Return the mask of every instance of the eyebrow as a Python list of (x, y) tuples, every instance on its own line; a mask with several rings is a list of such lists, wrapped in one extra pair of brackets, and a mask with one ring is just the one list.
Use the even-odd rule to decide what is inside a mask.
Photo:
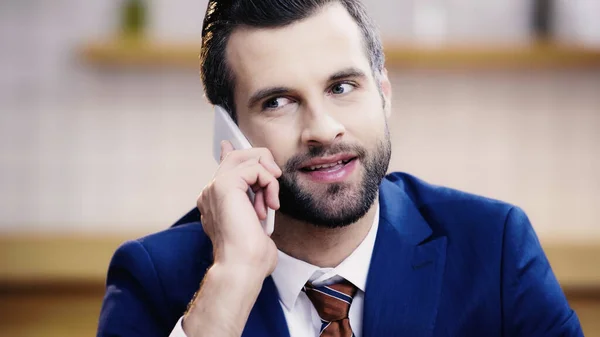
[(342, 70), (335, 73), (329, 77), (328, 82), (332, 82), (344, 79), (351, 78), (365, 78), (366, 76), (364, 72), (357, 68), (351, 67)]
[(274, 96), (283, 95), (292, 91), (290, 88), (284, 87), (272, 87), (270, 88), (262, 89), (253, 94), (250, 98), (248, 102), (248, 108), (250, 109), (256, 105), (260, 101), (267, 97)]
[[(281, 86), (276, 86), (278, 87), (273, 87), (262, 89), (253, 94), (248, 101), (248, 105), (246, 106), (250, 109), (253, 108), (256, 104), (267, 97), (284, 95), (294, 90), (290, 88)], [(344, 79), (353, 78), (365, 78), (366, 76), (364, 72), (357, 68), (351, 67), (339, 71), (331, 75), (328, 79), (328, 83)]]

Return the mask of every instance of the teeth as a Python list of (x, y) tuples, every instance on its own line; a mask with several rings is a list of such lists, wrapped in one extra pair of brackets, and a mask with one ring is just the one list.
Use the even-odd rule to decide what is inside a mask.
[(325, 168), (333, 167), (337, 165), (343, 164), (344, 163), (343, 160), (341, 160), (339, 161), (334, 163), (319, 165), (312, 166), (308, 167), (308, 171), (309, 170), (313, 171), (318, 169)]

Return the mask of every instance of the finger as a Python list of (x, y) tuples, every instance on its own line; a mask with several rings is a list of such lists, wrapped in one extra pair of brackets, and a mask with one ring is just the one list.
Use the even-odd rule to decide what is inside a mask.
[(252, 191), (256, 194), (260, 191), (263, 191), (265, 205), (269, 208), (275, 210), (279, 209), (280, 205), (279, 198), (279, 183), (277, 179), (271, 184), (269, 186), (270, 190), (266, 190), (259, 186), (260, 185), (255, 185), (251, 186)]
[(254, 203), (254, 207), (258, 216), (259, 220), (265, 220), (267, 216), (267, 212), (265, 202), (264, 190), (260, 189), (255, 194)]
[[(273, 209), (275, 210), (278, 208), (273, 208), (273, 202), (270, 202), (268, 199), (266, 191), (265, 190), (264, 197), (265, 211), (267, 214), (268, 217), (268, 211), (269, 209)], [(278, 204), (278, 196), (276, 200), (276, 204)], [(277, 206), (279, 205), (274, 205)]]
[[(281, 174), (281, 170), (277, 169), (277, 171), (270, 169), (264, 164), (261, 162), (262, 158), (251, 158), (246, 161), (239, 164), (235, 167), (236, 170), (241, 169), (239, 170), (244, 170), (250, 167), (252, 167), (256, 165), (262, 166), (267, 172), (275, 178), (279, 178)], [(256, 193), (256, 189), (261, 188), (263, 187), (261, 186), (256, 186), (252, 188), (254, 188)]]
[(276, 164), (272, 155), (269, 150), (267, 158), (263, 156), (259, 157), (259, 163), (264, 166), (267, 170), (277, 178), (281, 176), (282, 172), (281, 168)]
[(258, 188), (263, 189), (268, 189), (267, 193), (272, 193), (273, 187), (268, 188), (271, 185), (277, 185), (276, 189), (278, 190), (278, 182), (276, 178), (268, 171), (261, 165), (255, 162), (254, 164), (248, 165), (239, 169), (235, 174), (240, 178), (238, 187), (244, 191), (251, 187), (254, 191), (258, 191)]
[(234, 151), (234, 148), (230, 141), (226, 140), (224, 140), (220, 142), (221, 148), (220, 162), (222, 162), (227, 156), (230, 152)]
[(283, 173), (277, 164), (276, 164), (272, 154), (267, 148), (253, 148), (251, 149), (238, 150), (229, 152), (223, 158), (221, 164), (221, 169), (228, 170), (238, 166), (248, 161), (256, 161), (262, 165), (277, 178)]
[(265, 210), (265, 214), (267, 215), (268, 211), (268, 205), (267, 198), (267, 194), (263, 192), (263, 198)]
[(279, 181), (276, 179), (268, 185), (264, 190), (264, 194), (265, 202), (266, 206), (274, 210), (278, 210), (280, 208), (279, 193)]

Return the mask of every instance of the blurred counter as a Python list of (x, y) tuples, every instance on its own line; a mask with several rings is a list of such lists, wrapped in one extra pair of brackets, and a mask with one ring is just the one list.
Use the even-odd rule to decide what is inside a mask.
[[(103, 295), (105, 275), (109, 261), (116, 248), (127, 239), (137, 237), (133, 235), (126, 237), (102, 237), (67, 235), (62, 236), (0, 236), (0, 335), (15, 337), (62, 337), (95, 335)], [(544, 245), (548, 257), (566, 293), (572, 308), (578, 313), (586, 337), (600, 337), (600, 323), (598, 319), (600, 312), (600, 242), (596, 244), (548, 243)]]
[[(123, 236), (86, 236), (68, 235), (60, 236), (55, 234), (46, 236), (9, 235), (0, 237), (0, 285), (15, 287), (39, 286), (44, 284), (81, 283), (96, 285), (103, 285), (110, 258), (119, 245), (127, 240), (139, 237), (139, 235)], [(546, 243), (542, 240), (545, 251), (554, 271), (565, 290), (579, 291), (581, 290), (597, 292), (600, 296), (600, 238), (597, 243), (588, 242), (584, 243), (568, 242), (561, 243), (555, 241)]]

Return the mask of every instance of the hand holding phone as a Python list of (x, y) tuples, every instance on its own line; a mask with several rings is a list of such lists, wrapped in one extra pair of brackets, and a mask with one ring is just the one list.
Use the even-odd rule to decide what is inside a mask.
[[(235, 150), (240, 150), (253, 148), (250, 143), (237, 126), (225, 109), (217, 105), (215, 108), (214, 124), (213, 147), (213, 156), (217, 163), (220, 163), (221, 153), (221, 143), (224, 139), (230, 141)], [(274, 230), (274, 220), (275, 214), (273, 209), (267, 207), (267, 216), (265, 220), (261, 220), (261, 223), (266, 234), (270, 236)], [(255, 194), (252, 189), (248, 189), (248, 195), (253, 205), (256, 203)]]
[[(279, 184), (277, 180), (283, 172), (275, 162), (271, 151), (265, 148), (252, 148), (232, 121), (229, 124), (227, 112), (218, 108), (215, 115), (214, 155), (219, 165), (211, 180), (202, 190), (197, 199), (197, 207), (200, 212), (201, 228), (212, 243), (213, 261), (207, 271), (202, 283), (202, 289), (194, 299), (183, 321), (183, 329), (189, 335), (205, 333), (206, 324), (210, 324), (214, 317), (229, 319), (230, 307), (238, 303), (249, 304), (239, 314), (246, 316), (259, 293), (265, 278), (272, 274), (276, 267), (278, 258), (278, 249), (272, 238), (264, 233), (270, 234), (273, 230), (273, 222), (259, 220), (267, 218), (267, 208), (279, 209)], [(249, 187), (256, 192), (255, 203), (250, 202), (248, 197)], [(241, 332), (246, 320), (242, 317), (237, 322)], [(222, 332), (231, 332), (231, 324), (224, 324)], [(233, 287), (223, 287), (223, 282), (227, 282)], [(228, 314), (221, 315), (225, 308)]]

